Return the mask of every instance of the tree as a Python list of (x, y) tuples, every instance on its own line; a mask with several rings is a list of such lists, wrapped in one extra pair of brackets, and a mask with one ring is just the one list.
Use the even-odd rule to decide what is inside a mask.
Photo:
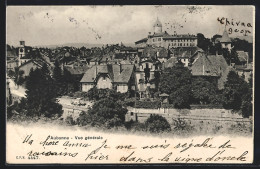
[(58, 60), (55, 60), (53, 72), (53, 78), (54, 80), (59, 82), (62, 81), (62, 71), (59, 64)]
[(160, 92), (169, 94), (169, 101), (177, 108), (189, 108), (190, 103), (191, 83), (191, 73), (189, 69), (183, 66), (183, 64), (179, 62), (174, 67), (165, 69), (162, 73), (161, 75), (159, 89)]
[(242, 102), (241, 109), (243, 117), (247, 117), (252, 116), (252, 110), (253, 106), (252, 101), (252, 97), (253, 91), (252, 93), (253, 83), (253, 74), (250, 74), (250, 76), (248, 80), (248, 82), (249, 92), (248, 92), (242, 96)]
[(212, 83), (211, 83), (203, 78), (194, 78), (192, 82), (192, 95), (194, 103), (208, 104), (212, 102), (211, 101), (212, 96), (215, 96), (217, 91), (217, 87)]
[(17, 67), (15, 67), (15, 71), (14, 72), (12, 71), (9, 72), (9, 75), (13, 76), (14, 80), (14, 82), (17, 86), (18, 89), (19, 87), (19, 86), (23, 84), (25, 80), (24, 76), (23, 78), (24, 71), (23, 70), (19, 70), (19, 68)]
[(197, 36), (197, 42), (198, 40), (197, 46), (205, 51), (208, 51), (210, 46), (212, 46), (211, 41), (210, 43), (210, 39), (206, 38), (205, 37), (202, 33), (198, 33)]
[(90, 125), (95, 126), (103, 126), (108, 128), (115, 127), (119, 126), (123, 124), (125, 120), (125, 114), (127, 113), (127, 109), (123, 108), (122, 105), (112, 100), (114, 99), (110, 98), (105, 98), (95, 102), (91, 109), (85, 115), (86, 118), (85, 119)]
[(171, 129), (169, 122), (163, 117), (159, 115), (150, 115), (150, 116), (145, 122), (145, 124), (146, 130), (152, 133), (168, 132), (172, 130)]
[(54, 86), (56, 90), (58, 95), (60, 96), (65, 94), (67, 89), (67, 87), (65, 83), (64, 82), (64, 78), (62, 73), (62, 69), (60, 67), (58, 60), (55, 60), (53, 73), (53, 77), (55, 85), (56, 86)]
[(230, 71), (227, 77), (227, 80), (224, 86), (224, 89), (223, 94), (225, 98), (225, 100), (223, 104), (224, 108), (229, 109), (238, 110), (241, 108), (242, 102), (242, 96), (250, 92), (249, 87), (249, 85), (234, 71)]
[(62, 111), (62, 109), (61, 105), (57, 104), (55, 99), (57, 95), (52, 78), (40, 69), (34, 69), (36, 70), (31, 69), (28, 77), (26, 83), (26, 103), (27, 107), (26, 108), (28, 112), (27, 115), (32, 116), (39, 116), (43, 115), (47, 117), (50, 117), (57, 114), (57, 115), (61, 115)]
[(66, 93), (75, 92), (78, 88), (78, 83), (76, 77), (75, 77), (66, 69), (64, 69), (63, 74), (63, 82), (66, 86)]

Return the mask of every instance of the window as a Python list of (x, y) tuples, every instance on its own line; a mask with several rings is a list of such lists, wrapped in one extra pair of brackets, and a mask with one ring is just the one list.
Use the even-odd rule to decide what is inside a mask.
[(161, 38), (158, 38), (158, 41), (161, 41)]
[(133, 112), (131, 112), (130, 115), (133, 116)]

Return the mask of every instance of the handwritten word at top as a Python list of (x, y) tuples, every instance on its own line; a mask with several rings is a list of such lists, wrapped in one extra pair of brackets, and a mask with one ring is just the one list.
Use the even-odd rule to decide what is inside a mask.
[(252, 25), (250, 22), (244, 22), (237, 20), (227, 18), (223, 17), (218, 17), (217, 20), (220, 24), (224, 25), (229, 28), (228, 30), (229, 34), (236, 33), (244, 34), (244, 36), (248, 36), (247, 35), (252, 33), (251, 30), (253, 26)]

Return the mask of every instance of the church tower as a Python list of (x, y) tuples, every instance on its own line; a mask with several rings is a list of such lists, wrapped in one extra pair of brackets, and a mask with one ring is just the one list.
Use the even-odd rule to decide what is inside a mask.
[(232, 49), (231, 44), (231, 40), (226, 30), (226, 29), (225, 27), (221, 40), (220, 38), (221, 47), (224, 48), (229, 49), (227, 50), (231, 51), (231, 47)]
[(154, 30), (154, 32), (155, 34), (160, 33), (162, 33), (162, 24), (159, 20), (157, 16), (157, 19), (153, 26)]
[(19, 61), (18, 65), (19, 67), (22, 63), (21, 62), (21, 58), (25, 57), (26, 52), (25, 54), (26, 50), (25, 52), (25, 41), (20, 41), (20, 43), (18, 51)]

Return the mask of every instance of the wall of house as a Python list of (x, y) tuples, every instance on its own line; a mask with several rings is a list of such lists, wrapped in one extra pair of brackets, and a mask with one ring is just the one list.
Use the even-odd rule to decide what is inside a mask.
[(10, 62), (8, 63), (7, 64), (7, 70), (14, 70), (15, 67), (18, 67), (18, 62)]
[(192, 38), (188, 39), (190, 38), (179, 38), (177, 39), (169, 39), (165, 40), (164, 47), (167, 48), (168, 48), (168, 45), (170, 48), (175, 47), (190, 47), (197, 46), (197, 39)]
[(126, 84), (118, 84), (117, 87), (117, 92), (124, 93), (126, 93), (128, 90), (128, 85)]
[(24, 75), (22, 76), (29, 76), (29, 74), (32, 67), (34, 71), (37, 67), (38, 69), (38, 66), (32, 62), (29, 63), (27, 63), (27, 64), (20, 67), (19, 70), (20, 70), (24, 71)]
[(111, 80), (108, 76), (104, 75), (100, 75), (97, 81), (97, 88), (100, 89), (106, 89), (104, 88), (112, 89), (112, 81)]
[(81, 88), (83, 92), (88, 92), (92, 87), (93, 89), (94, 85), (95, 84), (85, 83), (80, 84), (82, 85), (82, 88)]
[(221, 43), (222, 48), (227, 48), (225, 49), (231, 50), (231, 43)]
[(31, 60), (29, 59), (19, 59), (19, 66)]

